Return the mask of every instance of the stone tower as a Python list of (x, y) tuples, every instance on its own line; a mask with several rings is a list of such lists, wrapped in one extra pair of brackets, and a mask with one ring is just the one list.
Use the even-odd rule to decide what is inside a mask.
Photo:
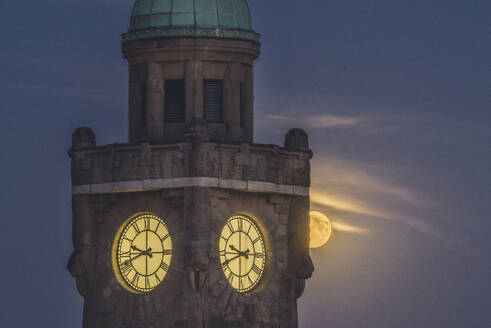
[[(74, 132), (70, 151), (73, 192), (73, 251), (68, 267), (84, 300), (83, 328), (165, 328), (298, 327), (296, 303), (314, 269), (309, 254), (309, 194), (311, 153), (306, 132), (294, 128), (285, 135), (285, 146), (253, 144), (253, 66), (260, 49), (260, 36), (252, 30), (249, 7), (246, 0), (136, 0), (128, 32), (122, 35), (122, 51), (129, 64), (129, 143), (97, 146), (94, 133), (88, 128), (79, 128)], [(149, 215), (157, 221), (153, 223), (138, 225), (139, 215)], [(233, 217), (244, 218), (249, 230), (239, 221), (226, 232)], [(252, 274), (238, 274), (235, 283), (232, 265)], [(255, 249), (257, 238), (249, 237), (255, 228), (263, 251)], [(161, 245), (148, 246), (151, 238), (163, 241)], [(163, 261), (154, 271), (149, 269), (149, 263)], [(159, 234), (165, 222), (166, 235)]]

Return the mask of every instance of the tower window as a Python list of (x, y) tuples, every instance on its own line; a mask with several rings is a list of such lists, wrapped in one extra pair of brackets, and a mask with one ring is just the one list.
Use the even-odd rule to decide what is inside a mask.
[(240, 83), (240, 96), (239, 94), (240, 100), (239, 98), (240, 104), (240, 127), (244, 127), (246, 123), (246, 113), (245, 98), (244, 87), (244, 83)]
[(165, 80), (165, 92), (164, 115), (164, 123), (185, 123), (185, 79), (177, 79), (175, 80)]
[(139, 87), (140, 97), (141, 106), (140, 111), (140, 124), (141, 126), (145, 126), (147, 122), (147, 84), (146, 82), (142, 82)]
[(204, 80), (203, 87), (204, 118), (207, 122), (212, 123), (223, 123), (223, 80)]

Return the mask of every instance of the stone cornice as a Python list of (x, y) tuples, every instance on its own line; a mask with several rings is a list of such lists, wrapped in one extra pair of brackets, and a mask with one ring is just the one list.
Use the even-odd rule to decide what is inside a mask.
[(259, 34), (253, 31), (232, 29), (220, 28), (190, 27), (177, 27), (175, 28), (160, 28), (137, 30), (126, 33), (122, 35), (122, 43), (125, 43), (137, 40), (146, 39), (171, 38), (184, 38), (188, 37), (195, 38), (207, 38), (230, 39), (235, 39), (251, 41), (260, 44), (261, 42), (261, 38)]

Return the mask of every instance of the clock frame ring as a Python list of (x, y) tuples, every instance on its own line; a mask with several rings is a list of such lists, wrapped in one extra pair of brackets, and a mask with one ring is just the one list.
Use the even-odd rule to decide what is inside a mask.
[(131, 216), (122, 223), (116, 233), (112, 245), (111, 256), (112, 268), (115, 276), (120, 285), (128, 291), (137, 294), (142, 294), (152, 291), (160, 285), (164, 280), (170, 268), (173, 252), (171, 235), (166, 223), (163, 219), (151, 212), (140, 212)]
[(221, 270), (230, 287), (237, 292), (244, 295), (250, 295), (255, 294), (261, 290), (269, 280), (271, 274), (272, 258), (271, 244), (268, 232), (263, 223), (255, 216), (247, 212), (240, 212), (228, 217), (222, 227), (219, 237), (218, 247), (219, 259)]

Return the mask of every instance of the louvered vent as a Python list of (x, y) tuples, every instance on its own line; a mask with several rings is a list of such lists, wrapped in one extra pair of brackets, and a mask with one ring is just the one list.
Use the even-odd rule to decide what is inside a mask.
[(240, 127), (244, 127), (245, 126), (247, 117), (246, 116), (245, 100), (244, 87), (244, 83), (240, 83)]
[(147, 86), (146, 82), (144, 82), (139, 84), (139, 88), (140, 106), (140, 126), (145, 126), (147, 122)]
[(165, 80), (165, 93), (164, 116), (164, 123), (185, 123), (185, 82), (182, 78), (177, 80)]
[(210, 123), (223, 123), (223, 80), (204, 80), (203, 89), (204, 116), (205, 120)]

